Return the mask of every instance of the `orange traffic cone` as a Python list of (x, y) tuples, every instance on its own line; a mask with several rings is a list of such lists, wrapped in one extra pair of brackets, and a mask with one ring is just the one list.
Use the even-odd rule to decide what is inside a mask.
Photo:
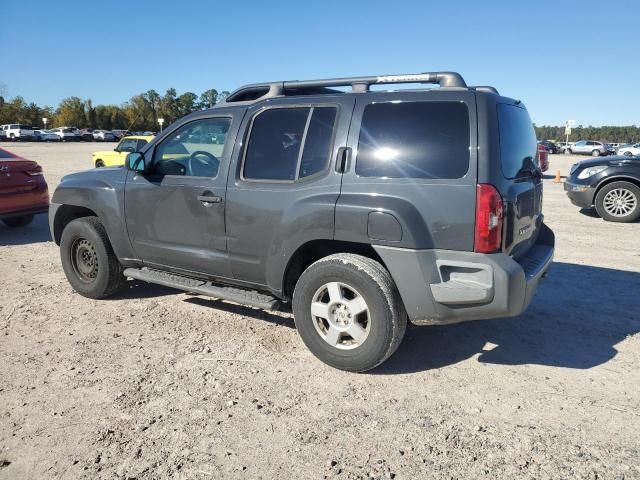
[(561, 183), (561, 176), (559, 168), (557, 171), (556, 169), (556, 175), (554, 181), (554, 183)]

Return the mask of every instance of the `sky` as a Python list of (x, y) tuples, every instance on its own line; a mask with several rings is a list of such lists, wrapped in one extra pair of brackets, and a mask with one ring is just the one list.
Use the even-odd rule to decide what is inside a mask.
[(198, 94), (208, 89), (232, 90), (248, 82), (412, 73), (451, 70), (461, 73), (469, 85), (493, 85), (504, 95), (523, 100), (537, 125), (559, 125), (572, 118), (579, 125), (640, 125), (640, 0), (487, 1), (347, 1), (322, 0), (236, 1), (174, 0), (93, 2), (37, 0), (0, 0), (0, 88), (11, 98), (19, 95), (38, 104), (56, 106), (64, 97), (77, 96), (98, 103), (120, 104), (134, 95), (154, 88), (162, 95), (169, 87)]

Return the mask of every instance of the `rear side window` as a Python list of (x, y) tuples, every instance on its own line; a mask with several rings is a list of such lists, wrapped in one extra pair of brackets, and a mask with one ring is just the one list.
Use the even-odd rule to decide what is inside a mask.
[(355, 170), (358, 175), (367, 177), (414, 178), (459, 178), (464, 176), (469, 169), (470, 145), (469, 114), (466, 104), (459, 102), (407, 102), (393, 103), (372, 103), (364, 109), (358, 145), (357, 161)]
[(500, 142), (501, 163), (503, 174), (506, 178), (517, 178), (523, 170), (529, 170), (536, 165), (537, 144), (535, 132), (527, 110), (521, 107), (505, 104), (497, 104)]
[(254, 117), (243, 168), (243, 178), (250, 180), (283, 181), (294, 181), (299, 178), (307, 177), (325, 170), (331, 155), (335, 122), (337, 111), (335, 107), (300, 107), (296, 108), (275, 108), (263, 111)]

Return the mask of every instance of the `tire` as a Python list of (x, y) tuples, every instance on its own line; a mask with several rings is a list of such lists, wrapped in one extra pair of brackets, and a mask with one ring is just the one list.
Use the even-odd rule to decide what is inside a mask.
[(97, 168), (101, 168), (105, 167), (105, 165), (103, 161), (101, 160), (97, 160), (95, 164), (96, 169)]
[(123, 269), (113, 251), (104, 228), (96, 217), (83, 217), (72, 221), (63, 230), (60, 243), (60, 249), (62, 265), (67, 279), (76, 292), (83, 296), (94, 299), (99, 299), (107, 297), (119, 290), (124, 284), (126, 280), (123, 274)]
[(591, 152), (591, 156), (595, 157), (599, 157), (601, 154), (601, 152), (599, 150), (595, 149)]
[(13, 142), (17, 141), (16, 140), (15, 136), (12, 132), (10, 135), (10, 140)]
[[(296, 285), (293, 297), (293, 310), (296, 327), (304, 343), (315, 356), (323, 362), (337, 369), (355, 372), (363, 372), (378, 366), (396, 351), (404, 336), (407, 324), (407, 315), (396, 287), (388, 271), (379, 262), (360, 255), (343, 253), (328, 256), (314, 263), (303, 272)], [(312, 304), (319, 306), (315, 310), (326, 317), (312, 315)], [(367, 309), (358, 314), (353, 309), (363, 307)]]
[(606, 185), (600, 189), (596, 195), (595, 202), (595, 207), (598, 214), (606, 221), (627, 223), (636, 220), (640, 215), (640, 187), (632, 183), (624, 181), (617, 181)]
[(9, 227), (13, 228), (22, 227), (26, 226), (32, 222), (34, 218), (34, 215), (22, 215), (22, 216), (7, 218), (3, 219), (3, 223), (4, 223)]
[(568, 148), (566, 150), (565, 148), (565, 153), (572, 154), (573, 154), (573, 153), (572, 149)]
[(624, 153), (624, 156), (632, 156), (632, 152), (630, 151), (628, 151)]

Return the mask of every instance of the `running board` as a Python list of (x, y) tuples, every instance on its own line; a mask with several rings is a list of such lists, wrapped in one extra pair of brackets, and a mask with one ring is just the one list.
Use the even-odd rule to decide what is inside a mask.
[(260, 293), (256, 291), (231, 287), (217, 286), (211, 282), (144, 267), (140, 269), (134, 268), (128, 268), (124, 270), (124, 276), (146, 282), (165, 286), (218, 299), (255, 307), (270, 311), (274, 310), (278, 307), (279, 303), (278, 299), (269, 295)]

